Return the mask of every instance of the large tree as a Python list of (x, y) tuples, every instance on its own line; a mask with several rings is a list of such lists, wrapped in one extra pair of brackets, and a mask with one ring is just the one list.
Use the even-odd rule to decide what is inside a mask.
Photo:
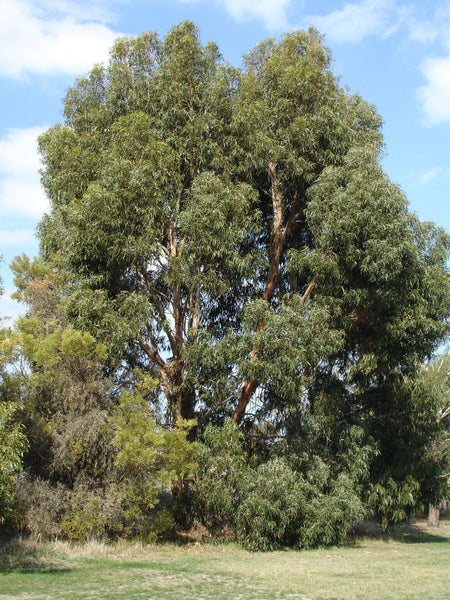
[(117, 40), (107, 66), (98, 66), (69, 89), (64, 104), (65, 120), (40, 137), (44, 184), (52, 207), (39, 227), (43, 255), (67, 274), (66, 312), (77, 328), (88, 330), (108, 347), (110, 361), (156, 372), (174, 419), (202, 412), (211, 420), (230, 416), (239, 424), (250, 413), (288, 431), (304, 423), (308, 415), (317, 414), (329, 423), (368, 423), (373, 436), (387, 409), (398, 410), (393, 400), (396, 378), (411, 372), (446, 337), (450, 302), (445, 262), (450, 241), (443, 231), (410, 215), (404, 193), (388, 179), (379, 163), (383, 149), (380, 118), (373, 106), (343, 89), (330, 69), (330, 54), (316, 30), (301, 31), (261, 43), (247, 55), (240, 70), (223, 63), (215, 44), (201, 45), (196, 27), (187, 21), (172, 29), (162, 41), (153, 33)]

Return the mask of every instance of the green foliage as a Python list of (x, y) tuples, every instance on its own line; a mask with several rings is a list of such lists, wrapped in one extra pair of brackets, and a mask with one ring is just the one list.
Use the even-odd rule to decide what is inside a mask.
[(377, 420), (371, 397), (389, 393), (382, 385), (391, 372), (408, 373), (431, 353), (449, 332), (445, 320), (450, 312), (446, 259), (450, 241), (443, 230), (421, 223), (408, 212), (407, 202), (399, 187), (390, 182), (379, 163), (382, 149), (381, 119), (372, 105), (342, 89), (330, 69), (331, 56), (317, 30), (299, 31), (260, 44), (248, 54), (241, 70), (223, 64), (215, 44), (201, 45), (196, 25), (184, 21), (160, 40), (154, 32), (115, 43), (108, 65), (96, 67), (69, 89), (64, 106), (65, 120), (40, 137), (44, 183), (52, 208), (39, 226), (43, 256), (68, 277), (66, 315), (78, 330), (87, 331), (106, 345), (109, 360), (132, 370), (137, 364), (157, 375), (173, 417), (192, 418), (201, 404), (221, 419), (244, 407), (234, 418), (238, 422), (258, 388), (259, 418), (270, 418), (276, 410), (282, 429), (287, 415), (304, 397), (313, 397), (333, 387), (338, 407), (351, 404)]
[(65, 491), (66, 506), (59, 520), (59, 528), (61, 535), (72, 542), (83, 543), (92, 539), (114, 540), (118, 538), (137, 539), (145, 543), (155, 543), (160, 535), (172, 531), (175, 525), (172, 506), (161, 506), (155, 499), (155, 482), (151, 480), (138, 484), (130, 479), (126, 481), (119, 479), (102, 488), (94, 488), (87, 482), (79, 482), (69, 494)]
[[(262, 384), (263, 412), (294, 402), (323, 370), (363, 393), (392, 368), (403, 370), (430, 354), (446, 334), (445, 317), (450, 311), (445, 259), (450, 241), (442, 230), (421, 224), (407, 212), (407, 202), (400, 190), (388, 180), (379, 163), (382, 145), (381, 120), (374, 107), (341, 89), (330, 69), (331, 55), (316, 30), (300, 31), (261, 43), (247, 55), (242, 71), (223, 64), (215, 44), (200, 45), (198, 28), (188, 21), (172, 29), (162, 41), (153, 33), (116, 42), (107, 66), (97, 67), (71, 87), (64, 102), (65, 121), (41, 136), (40, 147), (44, 164), (43, 183), (52, 205), (39, 230), (45, 259), (57, 261), (70, 280), (66, 309), (73, 324), (105, 342), (110, 360), (143, 363), (157, 370), (170, 407), (186, 418), (193, 417), (196, 396), (212, 404), (217, 387), (216, 403), (238, 394), (246, 377)], [(211, 352), (219, 359), (211, 370)]]
[(106, 521), (106, 517), (102, 498), (93, 496), (81, 504), (79, 497), (78, 499), (64, 514), (59, 524), (62, 533), (69, 541), (77, 543), (83, 543), (91, 539), (100, 539), (105, 535)]
[(307, 477), (304, 487), (304, 497), (303, 520), (299, 528), (298, 545), (307, 548), (337, 544), (344, 542), (352, 528), (365, 517), (365, 508), (354, 482), (346, 473), (341, 473), (334, 479), (330, 477), (329, 470), (325, 464), (318, 460), (311, 472), (307, 472)]
[[(367, 482), (373, 449), (364, 442), (363, 431), (354, 427), (343, 436), (340, 449), (339, 464), (334, 461), (330, 466), (317, 456), (299, 461), (302, 470), (297, 470), (290, 465), (287, 458), (277, 457), (262, 462), (248, 457), (244, 447), (244, 438), (232, 422), (228, 421), (221, 427), (208, 426), (205, 432), (205, 446), (200, 457), (193, 498), (199, 516), (208, 527), (220, 532), (232, 531), (239, 542), (249, 550), (272, 550), (284, 545), (296, 545), (300, 547), (309, 547), (342, 543), (354, 525), (362, 520), (365, 514), (362, 498), (363, 486)], [(297, 457), (288, 454), (289, 460), (294, 466)]]
[(447, 347), (446, 351), (437, 356), (421, 369), (414, 393), (422, 399), (422, 405), (425, 409), (429, 406), (432, 410), (429, 426), (434, 428), (434, 432), (424, 457), (424, 462), (428, 467), (428, 481), (422, 487), (426, 487), (424, 501), (437, 505), (450, 494), (450, 435), (449, 431), (450, 411), (450, 355)]
[[(401, 377), (393, 373), (386, 381), (382, 389), (375, 390), (368, 399), (366, 427), (376, 441), (379, 452), (371, 467), (371, 480), (374, 485), (380, 484), (384, 488), (395, 498), (397, 494), (387, 482), (391, 479), (401, 490), (402, 482), (411, 480), (416, 482), (420, 489), (414, 492), (418, 511), (429, 503), (438, 503), (445, 494), (445, 481), (441, 476), (445, 471), (443, 457), (433, 453), (433, 449), (441, 437), (439, 418), (439, 402), (441, 397), (432, 383), (428, 382), (424, 369), (418, 366), (417, 371), (408, 376)], [(407, 513), (413, 510), (409, 507)]]
[[(96, 341), (91, 334), (76, 329), (65, 321), (61, 305), (65, 277), (55, 274), (55, 267), (38, 259), (30, 261), (25, 255), (15, 260), (14, 267), (19, 299), (28, 305), (27, 316), (19, 318), (4, 340), (2, 348), (9, 356), (9, 373), (14, 383), (14, 392), (22, 408), (22, 426), (30, 443), (23, 460), (26, 473), (16, 486), (20, 516), (17, 520), (17, 526), (35, 536), (52, 538), (69, 532), (68, 516), (76, 511), (78, 492), (82, 487), (91, 489), (91, 494), (101, 496), (108, 483), (113, 461), (110, 383), (103, 375), (103, 364), (106, 354), (105, 345)], [(87, 503), (85, 513), (94, 515), (99, 523), (103, 517), (93, 501), (91, 511)], [(84, 522), (86, 528), (94, 528), (87, 516)]]
[[(80, 474), (102, 479), (111, 465), (111, 421), (108, 404), (108, 382), (102, 378), (100, 361), (104, 355), (104, 346), (98, 343), (88, 334), (77, 331), (70, 327), (64, 328), (55, 323), (46, 323), (43, 332), (41, 323), (36, 317), (19, 319), (16, 340), (23, 356), (33, 368), (24, 383), (24, 399), (28, 414), (26, 425), (30, 441), (30, 447), (25, 463), (38, 475), (65, 482), (71, 487)], [(47, 454), (47, 462), (40, 458), (45, 447)]]
[(297, 531), (304, 507), (303, 491), (299, 477), (283, 459), (276, 458), (259, 466), (252, 475), (251, 484), (243, 502), (239, 505), (237, 513), (237, 537), (244, 547), (253, 551), (267, 551), (295, 542), (297, 535)]
[[(183, 483), (193, 477), (197, 466), (198, 445), (188, 440), (189, 432), (195, 425), (194, 421), (179, 420), (174, 428), (169, 430), (156, 423), (150, 406), (137, 390), (135, 393), (124, 392), (115, 413), (116, 431), (113, 444), (117, 452), (115, 459), (115, 466), (117, 470), (115, 490), (121, 497), (121, 517), (124, 532), (128, 535), (136, 535), (148, 541), (155, 541), (157, 535), (172, 528), (175, 524), (171, 508), (158, 505), (162, 493), (167, 493), (173, 488), (183, 487)], [(141, 389), (155, 386), (156, 382), (148, 379), (141, 383)]]
[(202, 449), (199, 455), (199, 466), (197, 471), (194, 498), (196, 509), (202, 520), (215, 530), (220, 532), (228, 528), (235, 532), (238, 510), (251, 484), (251, 470), (248, 465), (247, 455), (245, 451), (243, 435), (232, 421), (228, 419), (222, 427), (210, 425), (205, 429)]
[[(364, 430), (360, 427), (352, 426), (340, 431), (339, 440), (334, 449), (320, 447), (316, 442), (315, 446), (317, 454), (311, 456), (302, 469), (301, 486), (303, 497), (302, 520), (299, 527), (297, 544), (302, 547), (311, 547), (324, 545), (339, 544), (345, 541), (352, 528), (364, 518), (366, 513), (364, 502), (365, 489), (369, 483), (370, 467), (376, 450), (373, 446), (373, 440), (367, 440)], [(335, 435), (330, 430), (329, 435)]]
[[(2, 389), (23, 405), (29, 447), (24, 464), (33, 482), (42, 481), (42, 498), (65, 491), (67, 502), (56, 502), (53, 521), (73, 540), (106, 535), (140, 535), (149, 540), (171, 521), (170, 510), (160, 511), (162, 494), (172, 488), (187, 512), (190, 500), (203, 522), (219, 532), (228, 528), (249, 548), (271, 548), (290, 542), (302, 546), (339, 543), (363, 513), (361, 498), (370, 478), (374, 486), (370, 502), (387, 523), (411, 507), (409, 497), (422, 501), (439, 497), (443, 459), (443, 426), (438, 423), (438, 389), (416, 371), (447, 336), (450, 301), (448, 269), (449, 235), (409, 214), (407, 200), (382, 169), (381, 119), (374, 107), (345, 90), (331, 71), (331, 55), (317, 30), (299, 31), (260, 44), (246, 56), (241, 70), (223, 63), (215, 43), (201, 45), (197, 26), (184, 21), (161, 39), (154, 32), (116, 41), (107, 65), (97, 66), (70, 87), (64, 101), (63, 122), (50, 128), (39, 140), (43, 164), (42, 181), (51, 205), (39, 228), (42, 256), (32, 262), (24, 255), (13, 262), (18, 297), (29, 311), (2, 340), (2, 352), (17, 370), (4, 369)], [(191, 442), (197, 432), (196, 416), (202, 445)], [(161, 425), (164, 410), (171, 428)]]
[(18, 414), (20, 407), (16, 402), (9, 402), (1, 398), (0, 401), (0, 524), (10, 521), (14, 516), (15, 485), (14, 484), (18, 474), (22, 469), (22, 457), (28, 446), (28, 442), (23, 430), (23, 426), (18, 419)]
[(18, 319), (14, 329), (5, 333), (1, 348), (5, 363), (21, 363), (25, 366), (16, 378), (20, 386), (10, 387), (26, 407), (24, 424), (30, 441), (30, 447), (24, 458), (27, 473), (17, 485), (18, 527), (36, 537), (51, 538), (57, 536), (80, 542), (95, 537), (139, 536), (147, 541), (154, 540), (161, 532), (175, 525), (171, 509), (160, 506), (160, 493), (170, 489), (174, 482), (191, 477), (195, 470), (197, 446), (186, 440), (195, 423), (180, 419), (175, 427), (170, 431), (157, 424), (148, 400), (157, 386), (157, 380), (137, 368), (131, 372), (128, 386), (119, 386), (114, 393), (109, 377), (105, 376), (104, 363), (109, 359), (105, 344), (97, 342), (89, 332), (79, 330), (65, 322), (61, 300), (64, 284), (53, 276), (49, 265), (31, 262), (23, 256), (15, 265), (22, 300), (30, 307), (29, 316)]
[(198, 444), (187, 441), (189, 432), (195, 425), (194, 421), (179, 420), (173, 429), (169, 430), (156, 423), (150, 407), (140, 394), (124, 392), (121, 396), (120, 403), (116, 411), (116, 431), (113, 443), (118, 452), (115, 461), (116, 466), (129, 476), (135, 476), (137, 480), (150, 473), (163, 486), (168, 486), (175, 480), (179, 478), (188, 479), (192, 477), (196, 468), (196, 455), (198, 451)]
[(23, 412), (20, 400), (20, 381), (15, 375), (12, 365), (17, 359), (15, 344), (11, 339), (13, 330), (0, 327), (0, 524), (17, 522), (18, 518), (15, 490), (15, 484), (19, 474), (23, 468), (23, 455), (27, 451), (29, 443), (22, 422)]
[(369, 508), (376, 515), (384, 530), (391, 526), (406, 520), (413, 514), (413, 510), (417, 505), (420, 489), (418, 482), (411, 477), (407, 477), (404, 481), (396, 483), (390, 476), (385, 482), (374, 485), (370, 492), (368, 502)]

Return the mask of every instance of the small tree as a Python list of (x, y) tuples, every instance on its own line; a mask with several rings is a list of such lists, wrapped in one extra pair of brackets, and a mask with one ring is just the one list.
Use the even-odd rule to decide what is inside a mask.
[(437, 356), (422, 368), (420, 382), (423, 389), (434, 402), (435, 409), (434, 413), (436, 420), (436, 433), (429, 446), (426, 458), (435, 466), (432, 475), (434, 479), (432, 486), (434, 490), (429, 503), (429, 523), (435, 526), (439, 524), (440, 511), (439, 506), (442, 500), (449, 498), (450, 482), (450, 435), (449, 431), (450, 415), (450, 356), (448, 350)]
[(3, 394), (4, 390), (2, 388), (0, 403), (0, 525), (10, 521), (14, 521), (15, 483), (18, 473), (23, 469), (22, 458), (28, 446), (27, 439), (24, 433), (22, 425), (17, 415), (21, 407), (16, 402), (9, 402), (3, 398)]
[[(148, 541), (154, 541), (159, 533), (170, 530), (175, 524), (172, 505), (158, 507), (162, 494), (169, 494), (173, 490), (179, 495), (183, 490), (184, 484), (194, 477), (197, 465), (198, 445), (188, 441), (188, 433), (196, 423), (179, 419), (175, 427), (170, 430), (157, 423), (148, 402), (144, 399), (138, 388), (132, 393), (125, 391), (121, 396), (119, 405), (115, 411), (116, 432), (113, 442), (117, 452), (115, 459), (116, 477), (115, 487), (121, 498), (123, 527), (126, 533), (137, 535)], [(144, 387), (154, 387), (156, 382), (146, 381)]]
[[(17, 380), (8, 368), (14, 355), (13, 346), (8, 342), (12, 331), (1, 327), (0, 332), (0, 525), (14, 519), (15, 483), (17, 475), (23, 468), (22, 459), (24, 454), (28, 447), (28, 443), (20, 417), (21, 407), (17, 401), (18, 391)], [(2, 282), (0, 277), (0, 296), (3, 291), (1, 287)]]

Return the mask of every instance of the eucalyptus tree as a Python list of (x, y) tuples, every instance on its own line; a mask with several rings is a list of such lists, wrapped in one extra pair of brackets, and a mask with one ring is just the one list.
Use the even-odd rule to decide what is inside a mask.
[(194, 414), (195, 388), (186, 375), (185, 348), (195, 341), (198, 329), (208, 327), (220, 303), (229, 305), (240, 293), (242, 278), (250, 274), (249, 246), (253, 231), (258, 227), (256, 195), (252, 187), (233, 174), (232, 100), (236, 86), (234, 70), (221, 65), (216, 44), (201, 46), (195, 26), (186, 22), (170, 32), (162, 43), (155, 34), (145, 34), (136, 39), (120, 39), (114, 46), (108, 67), (95, 67), (87, 77), (78, 80), (65, 99), (65, 124), (53, 127), (39, 140), (44, 161), (43, 181), (53, 207), (41, 225), (42, 246), (47, 256), (58, 253), (75, 280), (67, 310), (78, 325), (92, 330), (120, 356), (128, 343), (134, 364), (155, 367), (174, 415), (189, 418)]
[(387, 178), (380, 164), (383, 147), (380, 118), (373, 106), (342, 88), (330, 68), (331, 56), (316, 30), (300, 31), (261, 43), (246, 56), (241, 70), (224, 63), (214, 42), (202, 46), (197, 28), (188, 21), (172, 29), (162, 41), (154, 32), (116, 41), (107, 66), (96, 66), (70, 88), (64, 102), (64, 120), (39, 138), (43, 164), (42, 180), (52, 206), (40, 225), (41, 252), (67, 273), (66, 312), (77, 328), (87, 329), (107, 346), (110, 359), (156, 372), (174, 418), (191, 418), (199, 408), (213, 421), (228, 415), (241, 424), (253, 400), (255, 415), (287, 430), (305, 422), (306, 414), (322, 414), (324, 421), (352, 424), (386, 412), (397, 375), (411, 371), (445, 336), (450, 301), (445, 262), (450, 241), (444, 232), (411, 216), (403, 192)]

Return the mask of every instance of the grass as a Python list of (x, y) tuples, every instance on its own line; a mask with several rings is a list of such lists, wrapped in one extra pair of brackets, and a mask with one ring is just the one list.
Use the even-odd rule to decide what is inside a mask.
[(448, 600), (450, 596), (450, 521), (446, 521), (437, 529), (428, 529), (421, 523), (397, 530), (393, 536), (371, 535), (355, 539), (351, 544), (341, 547), (296, 552), (291, 550), (268, 553), (248, 553), (231, 544), (222, 546), (191, 543), (184, 546), (148, 546), (133, 544), (104, 545), (93, 543), (75, 548), (63, 543), (35, 544), (24, 541), (5, 543), (0, 550), (0, 600), (180, 600), (342, 600)]

